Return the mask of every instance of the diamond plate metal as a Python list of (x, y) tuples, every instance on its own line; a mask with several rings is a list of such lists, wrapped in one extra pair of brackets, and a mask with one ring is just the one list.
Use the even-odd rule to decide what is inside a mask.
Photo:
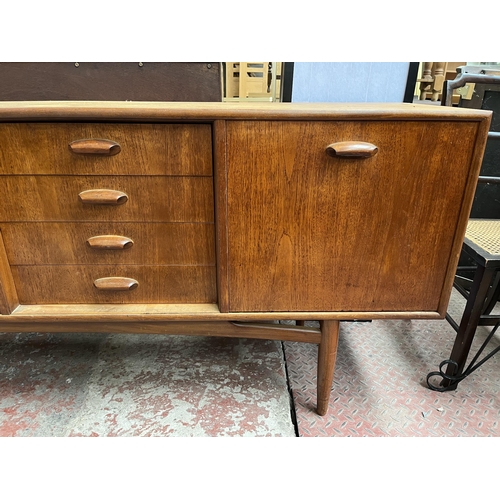
[[(461, 383), (456, 391), (440, 393), (429, 390), (426, 384), (427, 373), (436, 368), (440, 361), (449, 357), (456, 333), (445, 320), (423, 321), (391, 321), (364, 323), (342, 322), (336, 367), (328, 414), (322, 418), (315, 413), (316, 389), (317, 346), (297, 343), (285, 343), (285, 351), (300, 436), (500, 436), (500, 356), (495, 356)], [(463, 309), (464, 301), (457, 293), (453, 293), (449, 310), (458, 317)], [(471, 357), (489, 331), (489, 327), (479, 327), (471, 352)], [(493, 338), (490, 349), (500, 344), (500, 338)]]

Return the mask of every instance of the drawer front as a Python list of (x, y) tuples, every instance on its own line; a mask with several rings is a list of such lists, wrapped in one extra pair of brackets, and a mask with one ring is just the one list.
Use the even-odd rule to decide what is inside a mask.
[[(472, 154), (478, 123), (468, 122), (368, 122), (241, 122), (227, 123), (229, 304), (232, 311), (436, 311), (443, 293), (444, 281), (459, 219), (465, 187), (470, 176)], [(358, 145), (367, 157), (331, 157), (327, 152), (328, 145), (352, 141), (372, 144), (379, 149), (373, 156)]]
[[(0, 176), (0, 221), (111, 221), (192, 222), (214, 222), (213, 187), (212, 177), (162, 177), (146, 176), (140, 177), (110, 176)], [(124, 194), (117, 204), (83, 203), (80, 197), (81, 193), (94, 190), (106, 190), (119, 192)]]
[(214, 225), (210, 223), (118, 223), (114, 222), (102, 223), (53, 223), (49, 222), (35, 223), (3, 223), (1, 229), (8, 259), (11, 265), (106, 264), (209, 265), (215, 265)]
[(212, 133), (210, 124), (140, 124), (20, 123), (18, 124), (0, 124), (0, 174), (33, 174), (94, 175), (187, 175), (208, 176), (212, 175)]
[[(153, 303), (216, 303), (216, 279), (215, 266), (108, 266), (104, 265), (82, 266), (12, 266), (12, 273), (20, 304), (56, 304)], [(128, 278), (132, 282), (136, 282), (137, 286), (130, 289), (118, 291), (111, 289), (105, 289), (105, 281), (102, 289), (97, 288), (95, 282), (110, 277)]]

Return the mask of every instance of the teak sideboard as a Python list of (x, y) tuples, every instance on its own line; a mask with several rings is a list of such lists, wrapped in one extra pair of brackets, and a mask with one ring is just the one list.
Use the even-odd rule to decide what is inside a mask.
[[(326, 414), (332, 385), (340, 320), (444, 318), (479, 172), (491, 117), (491, 112), (407, 104), (282, 104), (89, 102), (0, 102), (0, 332), (55, 332), (174, 333), (309, 342), (319, 344), (317, 413)], [(304, 320), (320, 320), (320, 329), (302, 326)], [(283, 320), (297, 320), (298, 327), (276, 323)]]

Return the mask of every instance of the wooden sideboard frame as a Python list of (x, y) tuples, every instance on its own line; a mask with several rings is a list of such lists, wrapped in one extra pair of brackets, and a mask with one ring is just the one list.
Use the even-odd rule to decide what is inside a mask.
[[(339, 334), (339, 322), (344, 320), (407, 319), (443, 319), (445, 315), (483, 154), (492, 112), (410, 105), (351, 104), (339, 105), (312, 104), (257, 104), (253, 105), (197, 103), (41, 102), (0, 102), (0, 122), (85, 121), (131, 122), (144, 121), (149, 123), (166, 122), (211, 123), (213, 127), (213, 149), (215, 168), (216, 239), (218, 304), (143, 304), (19, 305), (3, 243), (0, 237), (0, 284), (0, 332), (91, 332), (114, 333), (151, 333), (250, 338), (313, 343), (318, 345), (318, 394), (317, 411), (321, 416), (327, 412), (333, 378)], [(336, 311), (230, 312), (230, 297), (228, 293), (228, 273), (227, 182), (226, 120), (375, 120), (432, 120), (456, 120), (478, 122), (477, 135), (470, 168), (448, 264), (440, 302), (436, 311)], [(320, 320), (320, 328), (275, 324), (278, 320)]]

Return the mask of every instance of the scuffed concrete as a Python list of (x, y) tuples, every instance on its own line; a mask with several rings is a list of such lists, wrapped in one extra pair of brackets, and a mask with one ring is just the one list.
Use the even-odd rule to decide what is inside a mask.
[(53, 334), (0, 334), (0, 436), (295, 436), (286, 381), (281, 343), (269, 341), (158, 335)]

